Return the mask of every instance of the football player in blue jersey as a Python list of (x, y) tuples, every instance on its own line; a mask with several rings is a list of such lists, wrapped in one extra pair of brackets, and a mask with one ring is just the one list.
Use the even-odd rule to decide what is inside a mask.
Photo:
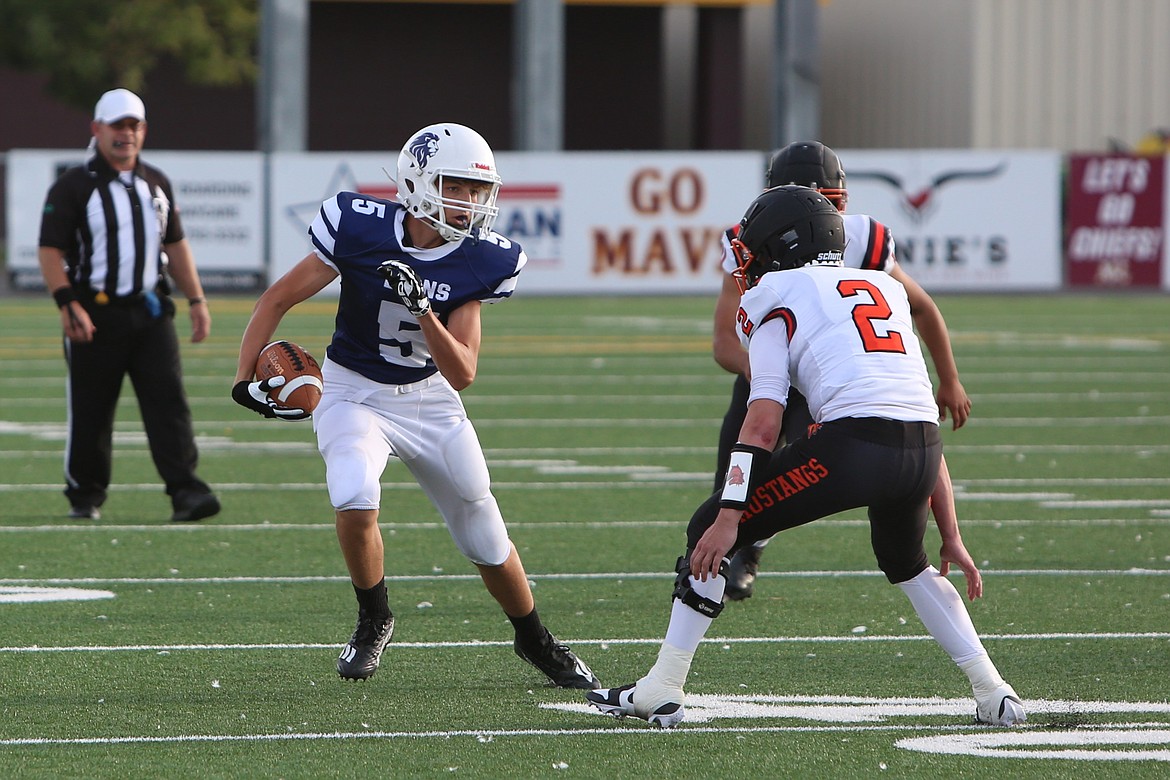
[(394, 626), (384, 578), (383, 541), (379, 527), (380, 479), (390, 456), (401, 460), (440, 513), (459, 551), (476, 565), (486, 587), (515, 626), (515, 653), (545, 674), (557, 686), (588, 689), (600, 687), (592, 671), (546, 629), (538, 616), (527, 576), (492, 492), (484, 453), (458, 393), (475, 379), (481, 340), (481, 306), (510, 298), (527, 257), (518, 244), (491, 230), (497, 212), (496, 199), (501, 182), (490, 147), (477, 131), (447, 122), (419, 129), (401, 150), (397, 164), (397, 203), (352, 192), (341, 192), (324, 202), (309, 230), (313, 250), (260, 297), (244, 332), (232, 398), (266, 417), (305, 418), (305, 412), (276, 408), (266, 397), (272, 385), (254, 381), (253, 368), (260, 350), (270, 341), (285, 312), (341, 277), (335, 331), (323, 362), (324, 393), (314, 413), (314, 428), (326, 467), (327, 488), (336, 513), (336, 532), (358, 601), (358, 625), (336, 661), (340, 677), (363, 681), (374, 674)]

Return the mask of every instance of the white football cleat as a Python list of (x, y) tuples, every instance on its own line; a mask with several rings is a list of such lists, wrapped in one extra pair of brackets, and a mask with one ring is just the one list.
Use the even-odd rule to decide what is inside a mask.
[(1027, 719), (1022, 703), (1013, 688), (1008, 683), (1003, 683), (988, 696), (983, 698), (976, 698), (977, 705), (976, 722), (990, 725), (1008, 727), (1024, 723)]
[(633, 683), (618, 688), (593, 690), (585, 694), (587, 701), (597, 709), (604, 713), (617, 718), (632, 716), (646, 720), (652, 725), (665, 729), (674, 727), (684, 719), (683, 696), (681, 690), (672, 696), (668, 696), (669, 700), (643, 706), (634, 702), (637, 692), (637, 684)]

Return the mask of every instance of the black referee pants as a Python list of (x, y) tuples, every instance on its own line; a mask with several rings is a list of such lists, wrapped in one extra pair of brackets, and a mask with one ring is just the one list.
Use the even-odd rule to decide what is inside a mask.
[(208, 493), (211, 489), (195, 475), (198, 457), (191, 416), (182, 381), (179, 346), (173, 320), (173, 305), (168, 304), (161, 315), (153, 318), (142, 301), (100, 305), (91, 301), (84, 304), (96, 328), (93, 342), (76, 343), (66, 339), (68, 436), (65, 454), (66, 495), (72, 505), (103, 505), (112, 476), (112, 444), (115, 413), (124, 377), (129, 376), (137, 398), (153, 461), (172, 499), (180, 492)]
[[(929, 513), (929, 499), (936, 485), (942, 450), (938, 424), (917, 422), (908, 423), (876, 418), (844, 418), (821, 425), (813, 435), (798, 439), (773, 453), (760, 487), (753, 491), (733, 550), (829, 515), (859, 507), (868, 507), (871, 544), (880, 568), (892, 584), (913, 578), (928, 566), (923, 540)], [(718, 514), (721, 491), (717, 491), (694, 513), (688, 528), (688, 550), (693, 549)]]

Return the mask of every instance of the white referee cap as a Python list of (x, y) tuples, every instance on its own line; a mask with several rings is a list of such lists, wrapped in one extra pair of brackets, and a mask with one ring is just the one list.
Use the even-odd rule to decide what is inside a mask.
[(143, 101), (134, 93), (121, 87), (104, 93), (95, 106), (94, 120), (106, 124), (111, 124), (128, 117), (141, 121), (145, 121), (145, 109)]

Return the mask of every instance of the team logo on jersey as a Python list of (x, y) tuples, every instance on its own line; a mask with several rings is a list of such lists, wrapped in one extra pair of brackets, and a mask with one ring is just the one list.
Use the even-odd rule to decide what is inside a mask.
[(435, 133), (429, 132), (424, 132), (413, 139), (408, 146), (409, 153), (413, 156), (420, 169), (425, 169), (429, 161), (438, 151), (439, 138)]

